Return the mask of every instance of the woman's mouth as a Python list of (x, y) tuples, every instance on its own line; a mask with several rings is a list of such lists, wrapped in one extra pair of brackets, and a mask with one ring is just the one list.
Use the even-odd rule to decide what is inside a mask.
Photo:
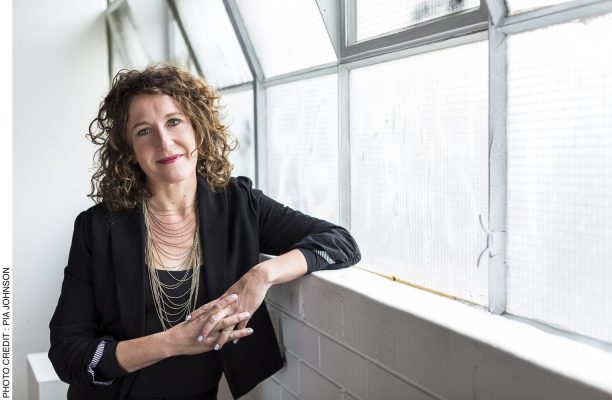
[(177, 154), (169, 157), (158, 160), (156, 163), (165, 164), (170, 164), (174, 162), (179, 158), (183, 156), (182, 154)]

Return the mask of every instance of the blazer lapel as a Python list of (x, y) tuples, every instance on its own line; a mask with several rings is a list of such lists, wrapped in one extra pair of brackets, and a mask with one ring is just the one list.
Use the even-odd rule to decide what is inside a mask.
[(227, 225), (227, 208), (225, 192), (213, 192), (205, 178), (198, 174), (198, 200), (200, 224), (200, 236), (202, 245), (204, 262), (202, 271), (204, 287), (199, 290), (204, 289), (204, 300), (208, 302), (220, 296), (226, 289), (226, 247)]
[(141, 337), (145, 334), (144, 286), (145, 282), (144, 278), (145, 264), (144, 254), (145, 236), (144, 218), (141, 204), (133, 210), (117, 213), (113, 216), (114, 220), (111, 226), (111, 238), (114, 270), (120, 314), (124, 325), (127, 338)]

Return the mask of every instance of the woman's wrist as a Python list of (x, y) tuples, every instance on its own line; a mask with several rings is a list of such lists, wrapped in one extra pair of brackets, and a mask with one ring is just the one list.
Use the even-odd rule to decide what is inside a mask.
[(156, 337), (156, 344), (160, 350), (163, 358), (167, 358), (175, 356), (180, 355), (180, 351), (176, 345), (176, 341), (172, 340), (171, 333), (170, 329), (155, 334), (153, 335), (158, 337)]
[(267, 290), (274, 284), (274, 270), (273, 265), (269, 262), (273, 260), (267, 260), (253, 267), (249, 273), (253, 275), (259, 285)]
[(252, 268), (256, 274), (260, 276), (261, 282), (269, 288), (273, 285), (288, 282), (306, 274), (307, 270), (307, 266), (306, 259), (302, 252), (298, 249), (294, 249), (286, 253), (265, 261)]

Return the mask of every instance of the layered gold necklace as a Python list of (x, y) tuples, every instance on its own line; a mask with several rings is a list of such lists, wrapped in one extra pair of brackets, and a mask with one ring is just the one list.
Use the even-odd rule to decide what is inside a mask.
[[(200, 272), (200, 266), (202, 262), (202, 253), (199, 235), (199, 216), (197, 202), (183, 209), (173, 210), (162, 209), (154, 206), (149, 202), (144, 201), (144, 215), (146, 231), (146, 247), (145, 256), (148, 267), (149, 278), (153, 300), (157, 314), (164, 330), (168, 329), (184, 319), (185, 315), (193, 311), (198, 297)], [(176, 271), (185, 271), (184, 275), (179, 277), (169, 273), (173, 283), (167, 284), (162, 282), (159, 277), (159, 271), (156, 266), (163, 270)], [(191, 285), (182, 293), (176, 293), (176, 289), (182, 286), (191, 278)]]

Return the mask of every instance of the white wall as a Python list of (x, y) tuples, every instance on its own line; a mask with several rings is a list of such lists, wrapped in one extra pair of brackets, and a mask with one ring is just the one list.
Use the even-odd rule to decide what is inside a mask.
[(26, 353), (48, 351), (49, 344), (48, 324), (57, 301), (70, 243), (74, 219), (79, 211), (93, 204), (87, 197), (91, 172), (93, 148), (84, 136), (102, 98), (108, 88), (108, 63), (105, 26), (103, 15), (106, 5), (106, 0), (57, 0), (53, 1), (21, 0), (13, 2), (13, 64), (14, 206), (13, 213), (14, 293), (14, 399), (27, 399), (26, 388), (27, 371)]
[[(487, 311), (387, 280), (356, 268), (318, 273), (287, 284), (273, 287), (268, 294), (267, 302), (280, 342), (285, 351), (287, 363), (283, 369), (250, 392), (242, 400), (283, 400), (294, 399), (313, 400), (456, 399), (461, 400), (486, 399), (507, 400), (524, 399), (612, 399), (612, 385), (609, 378), (610, 357), (608, 349), (602, 349), (504, 317), (491, 315)], [(594, 382), (597, 373), (604, 379)], [(404, 304), (401, 309), (392, 304)], [(566, 374), (580, 379), (569, 379)]]

